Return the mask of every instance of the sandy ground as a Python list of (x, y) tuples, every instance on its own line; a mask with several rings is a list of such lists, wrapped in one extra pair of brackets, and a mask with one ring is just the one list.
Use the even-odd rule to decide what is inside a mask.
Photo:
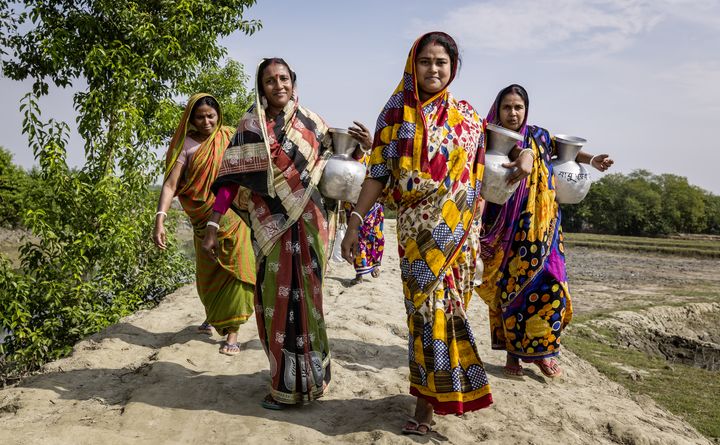
[[(257, 337), (254, 321), (242, 326), (239, 335), (242, 351), (238, 357), (227, 357), (218, 353), (220, 336), (202, 336), (194, 332), (204, 313), (193, 286), (187, 286), (166, 298), (156, 309), (136, 314), (76, 345), (74, 355), (47, 365), (45, 373), (29, 378), (20, 385), (0, 391), (0, 444), (173, 444), (376, 443), (381, 444), (418, 443), (593, 444), (599, 443), (656, 444), (711, 443), (680, 419), (658, 407), (649, 398), (633, 398), (625, 389), (601, 376), (592, 366), (566, 350), (560, 360), (566, 375), (559, 381), (549, 381), (531, 368), (523, 381), (509, 380), (502, 376), (503, 353), (489, 350), (487, 315), (483, 304), (475, 299), (469, 312), (496, 401), (490, 408), (461, 416), (435, 417), (434, 432), (426, 437), (402, 436), (398, 431), (414, 406), (414, 399), (408, 395), (405, 322), (393, 221), (388, 221), (385, 266), (380, 278), (348, 288), (353, 272), (348, 265), (334, 264), (327, 277), (325, 307), (333, 356), (331, 388), (325, 397), (309, 405), (280, 411), (266, 411), (258, 403), (267, 392), (268, 364)], [(578, 305), (584, 296), (583, 286), (574, 288)], [(592, 285), (613, 287), (601, 280)]]

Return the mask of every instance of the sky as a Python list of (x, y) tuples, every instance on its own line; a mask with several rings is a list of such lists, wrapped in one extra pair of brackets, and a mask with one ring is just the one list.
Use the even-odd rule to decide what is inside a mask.
[[(321, 115), (331, 126), (348, 127), (356, 119), (373, 128), (378, 114), (399, 81), (410, 46), (424, 32), (442, 30), (453, 36), (461, 47), (462, 69), (449, 88), (455, 97), (469, 101), (484, 117), (499, 90), (512, 83), (520, 83), (530, 92), (529, 123), (547, 128), (551, 133), (581, 136), (589, 141), (583, 149), (594, 154), (607, 153), (616, 161), (610, 172), (628, 173), (641, 168), (657, 174), (669, 173), (687, 177), (690, 183), (720, 195), (720, 148), (714, 146), (720, 120), (720, 0), (496, 0), (456, 1), (397, 0), (391, 1), (261, 0), (244, 14), (246, 19), (259, 19), (264, 27), (254, 35), (234, 34), (221, 41), (228, 51), (227, 56), (244, 64), (252, 83), (258, 61), (264, 57), (283, 57), (297, 73), (300, 103)], [(5, 104), (0, 110), (0, 145), (10, 149), (16, 163), (29, 168), (35, 161), (21, 130), (20, 98), (29, 90), (29, 84), (0, 78)], [(72, 90), (57, 90), (40, 102), (45, 116), (73, 121)], [(68, 160), (75, 166), (83, 163), (82, 143), (73, 136)], [(594, 179), (602, 174), (593, 170)]]

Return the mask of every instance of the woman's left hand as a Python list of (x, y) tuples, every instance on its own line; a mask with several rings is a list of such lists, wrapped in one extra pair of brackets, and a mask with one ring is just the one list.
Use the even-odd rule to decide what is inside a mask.
[(354, 264), (355, 258), (357, 254), (358, 244), (358, 227), (348, 227), (346, 230), (345, 235), (341, 243), (341, 253), (343, 258), (350, 264)]
[(591, 165), (599, 171), (604, 172), (610, 168), (615, 162), (610, 158), (608, 154), (601, 154), (594, 156), (591, 160)]
[(370, 131), (361, 123), (357, 121), (352, 121), (356, 126), (352, 126), (348, 128), (348, 131), (351, 136), (360, 143), (362, 148), (367, 151), (371, 149), (373, 140)]

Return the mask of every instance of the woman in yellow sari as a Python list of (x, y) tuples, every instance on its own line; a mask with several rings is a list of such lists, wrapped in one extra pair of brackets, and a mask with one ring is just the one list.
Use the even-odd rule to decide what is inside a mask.
[(218, 235), (222, 247), (219, 251), (218, 261), (208, 255), (200, 248), (215, 199), (210, 187), (217, 175), (224, 153), (234, 129), (222, 126), (222, 116), (219, 104), (211, 95), (200, 93), (190, 98), (166, 155), (165, 177), (157, 209), (153, 240), (160, 249), (165, 249), (167, 241), (164, 222), (173, 197), (177, 195), (193, 226), (196, 257), (196, 283), (199, 296), (205, 308), (205, 322), (198, 329), (207, 333), (212, 325), (221, 335), (227, 335), (227, 339), (219, 351), (227, 355), (237, 355), (240, 351), (236, 342), (239, 325), (243, 323), (252, 315), (255, 278), (255, 260), (250, 241), (249, 229), (243, 220), (234, 214), (227, 215), (220, 221)]
[(433, 414), (460, 414), (486, 407), (492, 403), (489, 384), (479, 356), (465, 310), (475, 284), (479, 247), (479, 221), (483, 203), (478, 194), (484, 166), (484, 134), (480, 117), (467, 102), (455, 99), (447, 89), (457, 71), (459, 61), (457, 45), (449, 35), (434, 31), (419, 38), (410, 50), (402, 80), (379, 116), (367, 174), (359, 199), (351, 215), (342, 245), (343, 257), (350, 262), (354, 261), (358, 240), (358, 228), (367, 212), (384, 192), (386, 205), (397, 206), (397, 235), (409, 336), (410, 393), (417, 397), (415, 413), (402, 428), (402, 433), (424, 435), (429, 432)]

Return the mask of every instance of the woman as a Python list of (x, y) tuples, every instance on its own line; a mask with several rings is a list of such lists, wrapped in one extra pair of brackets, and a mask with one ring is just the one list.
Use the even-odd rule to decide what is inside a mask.
[[(231, 206), (250, 221), (254, 246), (257, 257), (256, 316), (260, 338), (270, 361), (271, 391), (261, 403), (266, 409), (281, 409), (286, 405), (306, 402), (322, 396), (330, 380), (330, 353), (322, 305), (322, 290), (331, 236), (334, 232), (337, 202), (322, 199), (317, 187), (325, 163), (332, 153), (329, 129), (319, 116), (299, 104), (295, 91), (296, 75), (282, 58), (263, 59), (258, 68), (255, 105), (243, 117), (222, 162), (222, 167), (213, 188), (217, 196), (211, 221), (216, 223)], [(203, 242), (203, 249), (211, 256), (216, 254), (218, 246), (213, 228)], [(249, 192), (245, 210), (231, 203), (241, 187)]]
[[(357, 255), (354, 260), (353, 265), (357, 274), (352, 284), (362, 283), (365, 275), (370, 274), (374, 278), (379, 277), (385, 242), (383, 233), (384, 217), (384, 208), (381, 202), (376, 202), (364, 216), (364, 220), (358, 231), (358, 244)], [(356, 127), (349, 127), (350, 134), (358, 140), (363, 141), (363, 145), (372, 146), (370, 132), (362, 123), (354, 122)], [(347, 202), (343, 204), (346, 220), (350, 220), (353, 205)], [(361, 154), (359, 161), (367, 165), (369, 157)]]
[[(481, 239), (485, 266), (482, 285), (478, 288), (480, 295), (489, 306), (492, 348), (508, 351), (504, 372), (507, 376), (520, 378), (524, 375), (520, 360), (533, 363), (549, 378), (559, 377), (563, 372), (554, 357), (559, 354), (561, 333), (572, 317), (572, 306), (567, 284), (560, 210), (555, 198), (553, 168), (550, 161), (555, 152), (552, 138), (546, 129), (527, 125), (528, 95), (523, 87), (513, 84), (500, 91), (487, 117), (487, 121), (522, 134), (525, 138), (509, 153), (513, 162), (503, 165), (514, 170), (509, 179), (510, 183), (522, 181), (512, 197), (503, 205), (487, 204), (482, 218), (489, 229)], [(600, 171), (606, 171), (614, 162), (605, 154), (594, 156), (580, 150), (575, 161), (591, 164)]]
[(468, 103), (456, 99), (446, 90), (456, 73), (460, 62), (457, 46), (449, 34), (434, 32), (420, 37), (411, 48), (401, 81), (378, 118), (373, 150), (370, 156), (367, 175), (357, 204), (351, 215), (342, 245), (343, 257), (350, 262), (354, 260), (357, 247), (358, 228), (367, 212), (384, 191), (386, 203), (397, 206), (397, 231), (401, 272), (409, 332), (410, 393), (417, 397), (414, 416), (403, 426), (402, 433), (424, 435), (429, 432), (433, 414), (460, 414), (486, 407), (492, 403), (489, 384), (467, 320), (465, 308), (473, 290), (479, 251), (479, 222), (482, 205), (478, 192), (484, 165), (484, 141), (481, 119)]
[(178, 196), (180, 203), (191, 220), (194, 230), (194, 243), (196, 254), (196, 283), (199, 296), (205, 308), (206, 320), (198, 330), (207, 333), (212, 325), (221, 335), (228, 335), (219, 352), (228, 355), (237, 355), (240, 351), (237, 342), (237, 333), (240, 324), (244, 323), (252, 313), (255, 278), (255, 259), (251, 248), (249, 230), (244, 221), (235, 215), (229, 215), (222, 220), (217, 235), (222, 241), (222, 249), (218, 251), (217, 261), (206, 254), (199, 246), (206, 235), (208, 222), (215, 200), (210, 188), (218, 172), (232, 129), (222, 126), (222, 116), (219, 104), (212, 96), (203, 93), (192, 96), (186, 107), (166, 155), (166, 173), (157, 209), (153, 240), (160, 249), (165, 249), (167, 240), (164, 222), (173, 197)]

